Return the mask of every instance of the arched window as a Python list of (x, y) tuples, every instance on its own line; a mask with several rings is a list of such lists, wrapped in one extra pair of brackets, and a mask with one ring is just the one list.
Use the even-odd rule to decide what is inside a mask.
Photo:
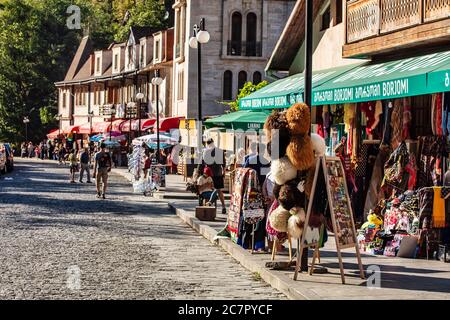
[(238, 77), (238, 93), (240, 89), (242, 89), (247, 81), (247, 73), (244, 71), (240, 71)]
[(259, 71), (255, 71), (257, 72), (254, 72), (253, 77), (253, 84), (257, 85), (257, 84), (261, 83), (262, 79), (262, 75)]
[(223, 87), (223, 99), (224, 101), (228, 101), (232, 100), (232, 89), (233, 73), (230, 71), (228, 70), (224, 72)]
[(256, 14), (252, 12), (247, 14), (246, 33), (247, 36), (246, 41), (246, 56), (256, 56), (257, 54), (257, 18)]
[(229, 54), (232, 55), (236, 55), (240, 56), (242, 51), (242, 15), (238, 12), (234, 12), (232, 16), (231, 23), (232, 26), (231, 31), (231, 42), (229, 46)]

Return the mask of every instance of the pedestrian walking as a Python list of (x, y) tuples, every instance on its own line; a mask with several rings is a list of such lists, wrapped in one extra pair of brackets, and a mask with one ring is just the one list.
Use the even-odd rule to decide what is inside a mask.
[(28, 145), (27, 149), (28, 153), (28, 157), (31, 158), (33, 157), (34, 149), (33, 143), (31, 142), (29, 142)]
[(78, 165), (78, 161), (75, 150), (73, 149), (72, 149), (69, 154), (68, 158), (70, 171), (70, 183), (75, 183), (75, 175), (79, 170)]
[(24, 141), (21, 145), (21, 158), (26, 158), (28, 156), (27, 147), (26, 143)]
[(199, 173), (203, 172), (205, 167), (209, 167), (212, 171), (212, 178), (214, 186), (214, 189), (216, 189), (219, 196), (220, 201), (222, 205), (222, 214), (226, 214), (225, 199), (223, 191), (224, 187), (224, 179), (226, 168), (226, 163), (224, 150), (216, 147), (212, 138), (207, 141), (207, 147), (203, 154), (203, 159), (202, 164), (199, 169)]
[(106, 152), (106, 146), (103, 142), (100, 146), (100, 151), (95, 155), (94, 166), (94, 171), (93, 176), (96, 180), (97, 198), (101, 198), (105, 199), (106, 195), (108, 179), (108, 175), (111, 170), (112, 164), (111, 156), (109, 152)]
[(90, 162), (91, 162), (89, 150), (86, 146), (80, 153), (80, 158), (79, 156), (80, 164), (80, 180), (79, 178), (80, 183), (83, 183), (83, 180), (84, 172), (86, 172), (87, 179), (87, 183), (91, 183), (90, 168)]

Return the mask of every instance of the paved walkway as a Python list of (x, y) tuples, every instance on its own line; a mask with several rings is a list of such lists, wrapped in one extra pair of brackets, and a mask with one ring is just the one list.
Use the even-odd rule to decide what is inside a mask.
[(48, 161), (26, 160), (18, 159), (16, 171), (0, 178), (0, 299), (285, 299), (286, 297), (265, 283), (256, 275), (244, 268), (225, 252), (216, 247), (185, 224), (169, 210), (167, 203), (146, 198), (131, 193), (131, 185), (122, 177), (113, 173), (107, 201), (95, 199), (94, 185), (68, 183), (68, 168)]
[[(364, 254), (362, 258), (365, 270), (369, 267), (380, 270), (381, 287), (375, 289), (369, 288), (366, 281), (359, 279), (355, 253), (350, 250), (344, 250), (343, 258), (346, 275), (346, 284), (342, 286), (333, 237), (330, 237), (326, 247), (321, 250), (321, 265), (328, 269), (328, 274), (310, 276), (306, 274), (300, 274), (298, 281), (293, 281), (293, 271), (276, 271), (267, 269), (265, 265), (272, 257), (268, 254), (252, 254), (236, 245), (227, 239), (218, 241), (219, 248), (226, 250), (243, 265), (253, 272), (260, 274), (263, 279), (293, 299), (446, 299), (450, 299), (450, 265), (439, 261), (416, 259), (394, 258)], [(170, 193), (175, 198), (180, 194), (185, 194), (183, 199), (171, 199), (170, 204), (183, 220), (212, 242), (217, 232), (225, 225), (227, 216), (218, 213), (216, 221), (212, 222), (202, 222), (194, 218), (195, 198), (186, 199), (186, 194), (182, 189), (184, 185), (180, 176), (168, 176), (168, 186)], [(277, 256), (277, 260), (287, 261), (287, 253)], [(369, 283), (376, 283), (371, 279)]]

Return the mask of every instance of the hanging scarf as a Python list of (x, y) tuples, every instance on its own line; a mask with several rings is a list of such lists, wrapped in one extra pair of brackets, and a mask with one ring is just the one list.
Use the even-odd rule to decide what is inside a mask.
[(230, 233), (232, 241), (236, 243), (238, 238), (239, 229), (239, 225), (243, 200), (243, 196), (246, 185), (246, 177), (251, 169), (247, 168), (237, 168), (234, 184), (234, 189), (231, 198), (229, 211), (228, 216), (228, 229)]

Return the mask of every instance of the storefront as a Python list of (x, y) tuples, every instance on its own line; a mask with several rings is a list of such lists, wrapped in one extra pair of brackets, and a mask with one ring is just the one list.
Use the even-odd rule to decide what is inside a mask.
[[(382, 62), (372, 62), (340, 68), (319, 71), (313, 73), (313, 86), (312, 131), (326, 139), (328, 156), (338, 155), (343, 162), (356, 223), (360, 230), (358, 239), (361, 249), (369, 253), (393, 256), (431, 258), (438, 256), (450, 242), (450, 211), (448, 205), (448, 182), (445, 178), (449, 165), (450, 108), (450, 52), (446, 51), (422, 56)], [(254, 109), (288, 108), (293, 102), (302, 101), (303, 75), (299, 74), (280, 80), (245, 98), (241, 103), (241, 109)]]

